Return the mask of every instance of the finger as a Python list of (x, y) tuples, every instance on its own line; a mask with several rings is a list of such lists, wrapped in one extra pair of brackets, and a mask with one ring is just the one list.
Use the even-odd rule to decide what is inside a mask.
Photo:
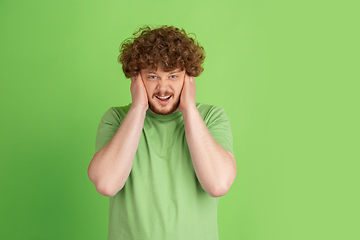
[(143, 79), (141, 74), (139, 73), (138, 77), (140, 80), (141, 81), (144, 83)]
[(138, 73), (138, 74), (132, 77), (131, 76), (131, 80), (132, 82), (136, 81), (139, 77), (140, 73)]
[(194, 77), (190, 76), (187, 75), (187, 77), (186, 81), (189, 83), (194, 83)]
[(187, 81), (187, 79), (188, 77), (186, 73), (184, 79), (182, 86), (181, 93), (183, 93), (185, 86), (185, 85)]
[(183, 83), (187, 82), (186, 83), (190, 82), (190, 77), (186, 72), (185, 77), (185, 82)]
[(135, 82), (137, 80), (138, 76), (138, 75), (131, 77), (131, 82)]

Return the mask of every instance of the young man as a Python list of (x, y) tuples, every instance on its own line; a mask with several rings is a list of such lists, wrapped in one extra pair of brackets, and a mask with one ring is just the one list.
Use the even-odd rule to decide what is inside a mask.
[(118, 60), (122, 65), (125, 76), (131, 79), (131, 87), (132, 103), (126, 106), (110, 108), (101, 119), (96, 138), (96, 153), (90, 163), (87, 174), (99, 193), (110, 198), (108, 239), (175, 240), (218, 240), (217, 213), (218, 197), (225, 195), (234, 181), (237, 173), (235, 159), (232, 153), (232, 136), (229, 121), (222, 108), (195, 102), (196, 89), (194, 80), (203, 70), (202, 66), (205, 56), (204, 49), (182, 29), (164, 26), (154, 29), (147, 27), (141, 29), (122, 44)]

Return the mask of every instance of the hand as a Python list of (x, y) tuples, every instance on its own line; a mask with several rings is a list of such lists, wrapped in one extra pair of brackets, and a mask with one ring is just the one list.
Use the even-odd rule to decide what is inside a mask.
[(180, 98), (179, 109), (183, 114), (188, 109), (196, 107), (195, 103), (196, 91), (196, 87), (194, 77), (191, 77), (186, 74), (185, 73), (185, 77), (183, 86)]
[(148, 108), (148, 102), (147, 93), (141, 76), (140, 73), (136, 76), (131, 78), (131, 84), (130, 89), (132, 97), (132, 103), (131, 107), (139, 107), (144, 110), (146, 111)]

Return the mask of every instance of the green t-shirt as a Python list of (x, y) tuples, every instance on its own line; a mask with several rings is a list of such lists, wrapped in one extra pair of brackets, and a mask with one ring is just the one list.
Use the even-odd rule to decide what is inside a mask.
[[(211, 197), (202, 187), (196, 176), (186, 139), (183, 118), (180, 111), (167, 115), (158, 115), (147, 111), (141, 136), (130, 174), (123, 188), (114, 196), (110, 198), (108, 240), (218, 240), (217, 214), (218, 198)], [(229, 120), (222, 108), (214, 106), (197, 103), (197, 108), (213, 138), (228, 151), (232, 153), (232, 137)], [(127, 106), (110, 108), (101, 119), (96, 138), (96, 152), (108, 143), (115, 134), (130, 108), (131, 104)]]

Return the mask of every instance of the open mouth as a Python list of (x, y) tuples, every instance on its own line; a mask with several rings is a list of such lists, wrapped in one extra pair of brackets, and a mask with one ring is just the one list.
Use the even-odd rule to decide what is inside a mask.
[(172, 96), (173, 95), (168, 95), (166, 96), (154, 96), (157, 98), (160, 103), (164, 104), (168, 103), (170, 99)]
[(162, 100), (166, 100), (170, 98), (172, 96), (170, 95), (166, 96), (155, 96), (159, 99)]

